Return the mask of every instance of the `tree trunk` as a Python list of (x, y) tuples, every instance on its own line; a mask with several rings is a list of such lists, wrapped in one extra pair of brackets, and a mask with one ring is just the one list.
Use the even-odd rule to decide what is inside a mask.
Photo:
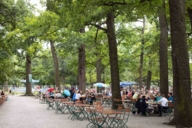
[(85, 45), (83, 44), (81, 44), (79, 48), (79, 61), (78, 74), (79, 88), (79, 89), (83, 91), (84, 94), (86, 87), (86, 81), (85, 78), (86, 80), (85, 73), (86, 73), (85, 70), (85, 62), (86, 64), (85, 55)]
[(160, 91), (163, 95), (164, 93), (167, 98), (168, 94), (168, 64), (167, 49), (168, 35), (168, 31), (166, 15), (165, 10), (165, 0), (162, 0), (163, 5), (161, 7), (160, 6), (158, 11), (159, 15), (160, 32), (159, 50), (159, 54), (160, 70)]
[(27, 53), (26, 58), (26, 94), (24, 95), (28, 96), (32, 96), (33, 95), (32, 92), (31, 82), (29, 80), (29, 74), (33, 74), (31, 72), (31, 58)]
[(191, 127), (192, 125), (192, 120), (191, 122), (192, 117), (191, 100), (191, 87), (190, 76), (189, 59), (187, 43), (186, 38), (185, 16), (185, 5), (186, 7), (185, 1), (181, 0), (170, 0), (169, 2), (170, 10), (170, 14), (171, 34), (172, 56), (173, 74), (173, 82), (174, 102), (174, 117), (170, 124), (175, 124), (177, 128)]
[(145, 44), (144, 39), (145, 24), (145, 19), (143, 16), (143, 22), (142, 35), (141, 48), (140, 58), (140, 62), (139, 75), (140, 75), (139, 78), (139, 88), (141, 89), (143, 85), (143, 65), (144, 51), (144, 42)]
[[(102, 76), (101, 69), (101, 59), (100, 57), (97, 61), (96, 65), (97, 75), (97, 82), (102, 82), (102, 78), (101, 74)], [(102, 88), (97, 88), (97, 92), (100, 93), (98, 92), (102, 92)]]
[(101, 59), (100, 57), (97, 61), (96, 65), (97, 75), (97, 82), (102, 82), (102, 79), (101, 74), (102, 76), (101, 69)]
[(192, 9), (189, 8), (187, 9), (190, 20), (191, 30), (192, 32)]
[(151, 77), (152, 73), (149, 69), (147, 76), (147, 90), (149, 90), (151, 85)]
[(8, 92), (8, 81), (6, 81), (5, 83), (4, 81), (3, 90), (3, 91)]
[(65, 76), (64, 72), (61, 76), (61, 82), (62, 80), (61, 85), (62, 85), (61, 89), (64, 89), (65, 87)]
[[(79, 59), (78, 74), (79, 88), (79, 89), (83, 91), (84, 94), (86, 90), (86, 68), (85, 70), (86, 66), (86, 56), (85, 45), (82, 43), (79, 48)], [(81, 28), (83, 29), (80, 29), (80, 33), (85, 33), (85, 28)]]
[(60, 83), (59, 70), (59, 66), (58, 59), (54, 44), (54, 41), (50, 40), (50, 43), (52, 55), (54, 63), (54, 70), (55, 84), (55, 85), (58, 90), (62, 89), (60, 87)]
[[(117, 46), (115, 31), (114, 20), (114, 13), (111, 11), (112, 12), (108, 13), (107, 18), (107, 33), (109, 48), (110, 64), (111, 75), (112, 93), (112, 98), (116, 98), (121, 99), (120, 90), (119, 81), (120, 83), (119, 76), (118, 63)], [(112, 104), (112, 109), (116, 109), (117, 107), (117, 103), (113, 101)]]
[(61, 63), (62, 66), (63, 64), (63, 68), (61, 69), (62, 71), (60, 73), (61, 80), (60, 83), (61, 84), (60, 87), (62, 91), (65, 87), (65, 71), (64, 73), (65, 67), (64, 69), (65, 65), (65, 62), (63, 60)]

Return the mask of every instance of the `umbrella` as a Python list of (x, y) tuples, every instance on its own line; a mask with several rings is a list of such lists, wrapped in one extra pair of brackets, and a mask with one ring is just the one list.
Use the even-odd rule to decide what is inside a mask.
[(132, 82), (124, 81), (125, 82), (120, 82), (120, 86), (122, 87), (131, 86), (134, 84)]
[(69, 90), (64, 90), (63, 93), (64, 95), (69, 96), (70, 96), (70, 94)]
[(92, 86), (99, 87), (107, 87), (107, 85), (103, 83), (96, 83)]
[(48, 88), (47, 91), (51, 92), (55, 90), (54, 88)]

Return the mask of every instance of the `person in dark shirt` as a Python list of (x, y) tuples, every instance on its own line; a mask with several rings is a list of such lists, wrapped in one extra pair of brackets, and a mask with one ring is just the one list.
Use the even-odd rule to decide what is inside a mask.
[(72, 101), (73, 97), (75, 90), (74, 88), (71, 88), (70, 93), (71, 94), (70, 97)]
[(5, 94), (3, 90), (1, 93), (1, 96), (4, 96)]
[(147, 100), (145, 96), (141, 96), (143, 97), (138, 98), (138, 100), (136, 104), (136, 106), (138, 109), (138, 114), (142, 113), (141, 114), (141, 115), (146, 116), (146, 108), (148, 107), (148, 103), (147, 105), (146, 100)]
[(168, 98), (169, 96), (168, 101), (171, 101), (173, 104), (174, 100), (174, 99), (171, 92), (170, 94), (169, 92), (168, 96)]

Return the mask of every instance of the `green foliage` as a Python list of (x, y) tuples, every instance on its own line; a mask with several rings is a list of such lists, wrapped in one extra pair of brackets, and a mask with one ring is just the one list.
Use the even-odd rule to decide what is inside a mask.
[[(112, 9), (114, 12), (116, 17), (115, 22), (118, 50), (120, 79), (122, 81), (126, 80), (131, 81), (136, 81), (139, 77), (139, 70), (141, 47), (144, 47), (144, 66), (143, 68), (144, 80), (146, 77), (148, 69), (152, 71), (152, 81), (157, 81), (159, 78), (159, 62), (158, 47), (159, 37), (158, 8), (162, 5), (161, 0), (146, 1), (141, 3), (140, 0), (76, 0), (44, 0), (44, 5), (47, 5), (47, 10), (43, 12), (38, 16), (33, 15), (33, 6), (30, 5), (23, 0), (17, 0), (16, 4), (14, 0), (0, 0), (0, 25), (4, 27), (0, 31), (0, 68), (1, 72), (0, 77), (0, 81), (3, 82), (9, 79), (13, 83), (19, 78), (25, 78), (25, 57), (28, 53), (32, 58), (32, 67), (33, 77), (36, 79), (40, 79), (41, 84), (54, 84), (54, 72), (51, 53), (49, 49), (45, 49), (45, 43), (51, 40), (55, 41), (56, 50), (58, 55), (60, 67), (60, 77), (62, 82), (65, 77), (65, 84), (72, 84), (77, 83), (78, 63), (78, 48), (82, 42), (86, 47), (86, 73), (87, 83), (92, 83), (96, 81), (96, 63), (99, 58), (101, 58), (102, 68), (102, 77), (104, 82), (109, 83), (111, 82), (110, 73), (107, 37), (106, 33), (101, 30), (97, 30), (96, 25), (106, 29), (106, 25), (105, 22), (107, 13)], [(143, 16), (147, 19), (147, 23), (144, 36), (145, 42), (145, 46), (141, 45), (141, 26), (139, 25)], [(172, 75), (170, 49), (169, 50), (169, 78), (172, 79)], [(191, 37), (189, 35), (188, 40), (189, 51), (191, 51), (192, 46)], [(189, 21), (188, 19), (186, 23), (187, 29), (187, 33), (191, 32)], [(85, 26), (86, 31), (83, 35), (78, 31)], [(168, 5), (166, 0), (166, 11), (168, 18), (169, 16)], [(189, 0), (187, 2), (187, 7), (191, 8), (192, 2)]]

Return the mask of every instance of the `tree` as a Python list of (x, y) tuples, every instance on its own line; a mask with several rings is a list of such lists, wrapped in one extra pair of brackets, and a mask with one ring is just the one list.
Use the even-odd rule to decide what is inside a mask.
[[(86, 90), (86, 69), (85, 71), (86, 65), (86, 55), (85, 46), (83, 42), (81, 42), (82, 44), (81, 43), (78, 49), (79, 50), (78, 53), (79, 54), (78, 57), (79, 61), (78, 62), (78, 75), (79, 89), (83, 91), (84, 94)], [(80, 31), (81, 34), (84, 34), (85, 32), (85, 28), (81, 28)]]
[(58, 90), (62, 89), (61, 88), (60, 86), (59, 71), (59, 66), (58, 59), (56, 51), (54, 44), (55, 44), (53, 40), (50, 40), (50, 44), (52, 56), (54, 64), (54, 70), (55, 84)]
[(11, 42), (13, 46), (12, 51), (15, 54), (19, 53), (18, 50), (19, 48), (23, 53), (23, 51), (25, 52), (24, 55), (26, 59), (26, 71), (25, 75), (26, 83), (26, 94), (24, 95), (32, 95), (31, 84), (29, 81), (29, 74), (31, 74), (31, 58), (33, 53), (31, 53), (29, 49), (33, 47), (32, 45), (35, 41), (34, 42), (34, 37), (30, 35), (30, 29), (27, 28), (29, 27), (24, 25), (26, 25), (25, 18), (28, 17), (33, 16), (30, 9), (31, 9), (31, 6), (23, 0), (18, 0), (15, 4), (14, 6), (14, 10), (13, 15), (14, 13), (13, 27), (6, 35), (6, 42)]
[(143, 21), (142, 24), (143, 24), (141, 33), (142, 37), (141, 42), (141, 47), (140, 60), (139, 75), (139, 88), (141, 89), (143, 85), (143, 65), (144, 61), (143, 63), (144, 57), (144, 52), (145, 38), (144, 40), (145, 28), (146, 27), (145, 24), (146, 24), (145, 21), (145, 17), (143, 17)]
[[(118, 63), (117, 46), (116, 38), (115, 33), (114, 18), (115, 20), (114, 13), (112, 10), (107, 14), (107, 21), (106, 19), (107, 29), (107, 33), (109, 49), (110, 63), (111, 77), (111, 81), (112, 87), (111, 85), (112, 91), (112, 98), (116, 98), (121, 99), (120, 90), (119, 81), (120, 83), (119, 76)], [(112, 109), (115, 109), (117, 107), (116, 102), (112, 102)]]
[(171, 0), (169, 1), (170, 11), (170, 16), (171, 32), (171, 36), (172, 56), (173, 73), (174, 99), (175, 97), (174, 104), (174, 117), (172, 121), (168, 124), (175, 124), (177, 128), (191, 127), (192, 125), (191, 119), (192, 119), (191, 98), (191, 86), (190, 75), (189, 60), (187, 44), (186, 37), (185, 16), (185, 8), (186, 4), (185, 1), (181, 0)]
[(10, 45), (10, 43), (12, 44), (11, 40), (8, 45), (5, 38), (7, 33), (14, 29), (15, 25), (15, 12), (14, 1), (10, 0), (6, 0), (8, 1), (0, 1), (0, 28), (1, 26), (0, 33), (0, 68), (1, 72), (0, 77), (0, 83), (4, 84), (2, 83), (6, 82), (6, 84), (8, 80), (12, 80), (10, 79), (15, 76), (13, 68), (14, 68), (14, 65), (11, 60), (13, 52), (12, 50), (14, 49), (14, 45)]
[[(59, 66), (57, 54), (55, 47), (55, 40), (50, 40), (51, 51), (53, 59), (54, 65), (54, 73), (55, 81), (55, 85), (57, 88), (57, 90), (61, 90), (60, 84), (59, 73), (60, 75), (59, 70)], [(51, 0), (47, 0), (47, 10), (50, 11), (54, 10), (54, 5), (52, 1)], [(55, 25), (57, 25), (56, 23)]]
[(162, 0), (162, 6), (160, 6), (158, 10), (159, 16), (160, 33), (159, 48), (159, 54), (160, 70), (160, 92), (166, 96), (167, 98), (168, 92), (168, 49), (167, 51), (168, 47), (168, 30), (166, 14), (165, 4), (165, 0)]
[(191, 27), (192, 25), (192, 9), (188, 8), (190, 9), (187, 10), (189, 15)]

